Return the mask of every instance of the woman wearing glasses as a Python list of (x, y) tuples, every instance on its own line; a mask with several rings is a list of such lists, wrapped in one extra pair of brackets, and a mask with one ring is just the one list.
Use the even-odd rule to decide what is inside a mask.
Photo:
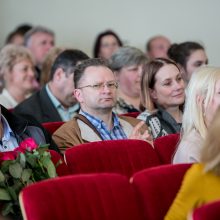
[(154, 139), (158, 137), (173, 133), (179, 133), (180, 131), (182, 120), (182, 113), (181, 106), (183, 105), (185, 98), (185, 85), (182, 76), (178, 67), (174, 62), (168, 59), (162, 58), (158, 58), (153, 60), (146, 64), (141, 80), (141, 89), (142, 105), (147, 109), (137, 117), (145, 122), (151, 129), (152, 135)]

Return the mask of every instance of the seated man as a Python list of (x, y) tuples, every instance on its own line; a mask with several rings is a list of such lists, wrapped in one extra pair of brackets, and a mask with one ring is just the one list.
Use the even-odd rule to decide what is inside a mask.
[(74, 75), (74, 83), (75, 87), (74, 94), (81, 107), (79, 114), (74, 117), (71, 121), (64, 123), (53, 135), (53, 139), (62, 152), (69, 147), (86, 142), (117, 139), (128, 139), (126, 138), (136, 139), (151, 140), (151, 137), (148, 133), (147, 127), (144, 123), (139, 121), (138, 119), (124, 116), (118, 116), (112, 112), (112, 110), (116, 102), (116, 93), (118, 85), (116, 81), (114, 73), (112, 71), (102, 59), (89, 59), (84, 61), (76, 67)]
[(15, 115), (2, 106), (0, 104), (0, 152), (12, 151), (16, 148), (17, 148), (20, 143), (21, 142), (26, 139), (30, 137), (34, 139), (37, 144), (46, 144), (46, 143), (50, 144), (49, 148), (59, 151), (55, 145), (54, 145), (52, 140), (50, 136), (42, 130), (40, 126), (36, 126), (36, 123), (32, 122), (29, 122)]
[(47, 85), (27, 99), (18, 105), (14, 110), (15, 113), (24, 116), (34, 117), (39, 123), (61, 121), (66, 121), (70, 120), (79, 109), (79, 105), (76, 101), (73, 94), (74, 90), (73, 75), (76, 64), (81, 61), (89, 58), (86, 54), (81, 51), (77, 50), (72, 50), (68, 49), (59, 54), (51, 68), (50, 80)]

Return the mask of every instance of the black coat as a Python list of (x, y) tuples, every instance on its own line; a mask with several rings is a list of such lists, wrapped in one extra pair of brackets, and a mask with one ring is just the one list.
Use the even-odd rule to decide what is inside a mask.
[(50, 122), (62, 121), (62, 120), (58, 112), (54, 106), (50, 98), (49, 98), (45, 85), (41, 90), (36, 92), (30, 97), (19, 104), (15, 107), (13, 112), (19, 115), (26, 116), (30, 116), (35, 118), (39, 123)]

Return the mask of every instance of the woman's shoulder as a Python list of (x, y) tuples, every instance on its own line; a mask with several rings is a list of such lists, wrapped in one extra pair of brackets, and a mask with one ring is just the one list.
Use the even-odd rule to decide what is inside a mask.
[(155, 112), (150, 112), (149, 110), (145, 110), (145, 111), (139, 114), (137, 118), (137, 119), (141, 120), (146, 121), (146, 119), (150, 117), (155, 116), (154, 113)]

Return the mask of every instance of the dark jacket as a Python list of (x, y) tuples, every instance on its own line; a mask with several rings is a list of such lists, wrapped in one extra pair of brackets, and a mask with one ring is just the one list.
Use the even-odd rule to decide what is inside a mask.
[(58, 112), (54, 106), (50, 98), (49, 98), (45, 85), (41, 90), (36, 92), (30, 97), (19, 104), (14, 108), (14, 113), (18, 114), (19, 115), (27, 116), (28, 115), (35, 118), (39, 123), (50, 122), (62, 121), (62, 120)]
[(31, 117), (27, 117), (27, 119), (25, 119), (16, 115), (8, 110), (2, 106), (1, 107), (1, 113), (6, 119), (11, 128), (15, 135), (18, 143), (29, 137), (31, 137), (35, 140), (37, 144), (46, 144), (44, 143), (50, 144), (49, 149), (51, 149), (55, 150), (59, 152), (59, 150), (56, 145), (53, 141), (51, 137), (41, 125)]

